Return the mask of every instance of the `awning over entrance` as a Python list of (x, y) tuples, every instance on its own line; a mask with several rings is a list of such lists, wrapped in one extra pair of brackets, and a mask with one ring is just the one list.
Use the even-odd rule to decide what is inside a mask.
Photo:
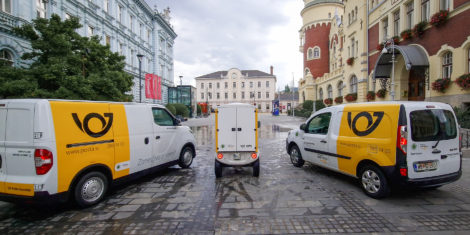
[(395, 45), (387, 47), (389, 53), (381, 53), (378, 58), (376, 62), (374, 73), (374, 78), (389, 78), (391, 73), (392, 63), (392, 50), (396, 51), (395, 52), (395, 61), (397, 55), (401, 54), (405, 61), (406, 69), (409, 70), (415, 67), (429, 67), (429, 62), (427, 56), (423, 49), (418, 46), (414, 45), (406, 46), (399, 46)]

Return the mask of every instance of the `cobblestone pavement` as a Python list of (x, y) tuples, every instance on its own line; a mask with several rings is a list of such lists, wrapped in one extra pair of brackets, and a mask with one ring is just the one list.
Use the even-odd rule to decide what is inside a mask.
[[(190, 120), (186, 124), (192, 126), (198, 142), (197, 157), (190, 169), (171, 168), (116, 187), (109, 193), (103, 202), (92, 208), (79, 209), (72, 204), (44, 207), (0, 203), (0, 233), (52, 234), (56, 233), (71, 234), (272, 234), (378, 233), (467, 234), (470, 230), (470, 175), (464, 170), (463, 178), (458, 181), (435, 190), (395, 192), (388, 198), (380, 200), (371, 199), (362, 192), (356, 181), (352, 178), (307, 164), (301, 169), (292, 166), (285, 151), (285, 138), (289, 129), (298, 126), (302, 120), (283, 116), (277, 117), (261, 115), (262, 124), (260, 137), (261, 173), (259, 178), (252, 177), (250, 168), (237, 169), (226, 168), (221, 179), (215, 179), (213, 166), (214, 162), (213, 129), (211, 118)], [(463, 161), (464, 169), (470, 169), (470, 160), (466, 157)]]

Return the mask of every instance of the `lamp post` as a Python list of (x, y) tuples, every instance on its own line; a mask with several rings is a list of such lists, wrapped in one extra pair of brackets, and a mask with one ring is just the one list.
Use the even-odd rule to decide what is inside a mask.
[(182, 85), (182, 80), (183, 76), (179, 76), (180, 80), (180, 85)]
[(141, 93), (142, 87), (141, 82), (142, 84), (141, 73), (141, 66), (143, 55), (141, 54), (137, 54), (137, 57), (139, 61), (139, 103), (143, 102), (142, 101), (142, 98)]
[(391, 83), (391, 89), (390, 93), (391, 97), (391, 101), (394, 101), (395, 99), (395, 88), (394, 73), (395, 55), (394, 42), (393, 38), (391, 38), (386, 40), (385, 39), (384, 45), (384, 49), (383, 47), (382, 53), (388, 53), (387, 45), (391, 45), (389, 47), (391, 48), (392, 52), (392, 66)]

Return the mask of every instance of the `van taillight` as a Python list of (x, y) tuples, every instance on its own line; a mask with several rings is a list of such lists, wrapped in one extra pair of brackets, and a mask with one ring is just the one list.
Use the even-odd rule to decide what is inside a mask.
[(36, 149), (35, 152), (34, 156), (36, 171), (37, 175), (43, 175), (47, 173), (52, 167), (53, 165), (53, 154), (49, 150), (43, 149)]
[(397, 137), (397, 146), (406, 156), (407, 150), (407, 141), (406, 136), (407, 138), (407, 133), (406, 126), (398, 126)]

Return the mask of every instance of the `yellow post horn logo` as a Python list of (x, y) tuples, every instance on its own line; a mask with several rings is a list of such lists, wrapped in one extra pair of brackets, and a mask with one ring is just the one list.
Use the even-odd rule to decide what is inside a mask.
[[(97, 113), (91, 113), (87, 114), (83, 120), (83, 125), (79, 118), (77, 114), (78, 113), (72, 113), (72, 116), (78, 128), (83, 132), (94, 138), (98, 138), (106, 134), (110, 129), (112, 125), (113, 121), (113, 113), (104, 113), (103, 116)], [(102, 126), (102, 130), (98, 132), (94, 132), (90, 130), (89, 126), (89, 122), (92, 118), (96, 118), (101, 121)], [(105, 117), (109, 118), (108, 119), (108, 123), (106, 123)]]
[[(384, 115), (384, 112), (373, 112), (373, 116), (378, 118), (376, 118), (375, 122), (373, 122), (373, 118), (369, 112), (361, 112), (358, 114), (352, 119), (351, 114), (351, 112), (348, 112), (348, 116), (347, 116), (349, 128), (358, 136), (366, 136), (370, 134), (377, 128), (381, 121)], [(366, 118), (368, 122), (367, 127), (365, 130), (361, 131), (358, 130), (356, 124), (359, 118), (360, 118), (362, 117)]]

